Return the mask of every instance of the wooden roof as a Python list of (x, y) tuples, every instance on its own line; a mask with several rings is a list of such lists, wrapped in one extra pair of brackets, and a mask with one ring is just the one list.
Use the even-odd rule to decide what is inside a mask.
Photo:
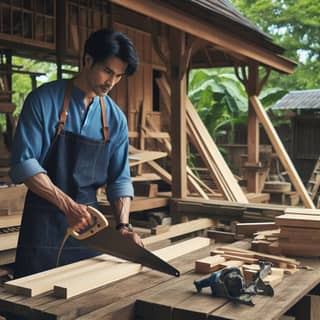
[[(262, 65), (269, 67), (281, 72), (288, 73), (292, 73), (296, 63), (282, 56), (284, 49), (273, 43), (269, 36), (260, 30), (244, 17), (240, 14), (228, 0), (182, 0), (178, 1), (174, 0), (110, 0), (111, 2), (144, 15), (187, 33), (208, 42), (212, 46), (206, 53), (208, 64), (201, 56), (198, 60), (197, 66), (203, 67), (232, 65), (231, 60), (236, 60), (246, 65), (249, 61), (255, 61)], [(215, 64), (217, 53), (221, 58), (221, 54), (228, 57)]]
[(238, 34), (240, 33), (244, 36), (248, 36), (252, 33), (250, 39), (265, 46), (278, 53), (283, 53), (284, 49), (272, 42), (272, 38), (246, 18), (236, 9), (230, 1), (226, 0), (192, 0), (182, 1), (168, 0), (166, 1), (177, 7), (182, 8), (195, 15), (212, 23), (214, 20), (214, 23), (230, 31), (234, 31)]
[(273, 109), (277, 110), (300, 109), (320, 109), (320, 89), (315, 89), (313, 90), (306, 90), (292, 91), (287, 94), (278, 101), (272, 108)]

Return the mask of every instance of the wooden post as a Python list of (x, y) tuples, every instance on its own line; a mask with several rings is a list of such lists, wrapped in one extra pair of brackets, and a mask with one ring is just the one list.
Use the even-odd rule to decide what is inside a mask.
[(172, 148), (172, 196), (178, 198), (183, 198), (187, 196), (186, 149), (186, 88), (186, 68), (184, 65), (185, 37), (185, 33), (175, 29), (170, 29), (170, 39), (169, 41), (171, 57), (170, 61), (171, 81), (171, 126)]
[[(248, 152), (248, 163), (253, 165), (252, 167), (248, 166), (247, 169), (247, 188), (248, 192), (252, 192), (256, 193), (260, 192), (259, 187), (259, 174), (257, 170), (258, 165), (259, 161), (259, 120), (249, 99), (248, 120), (248, 126), (247, 130), (248, 138), (247, 136)], [(248, 83), (247, 90), (249, 98), (257, 94), (259, 76), (258, 65), (255, 63), (249, 65), (249, 70)]]

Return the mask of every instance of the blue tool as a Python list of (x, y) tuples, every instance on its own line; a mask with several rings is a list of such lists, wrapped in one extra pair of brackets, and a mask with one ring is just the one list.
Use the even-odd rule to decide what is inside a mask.
[(203, 288), (210, 287), (212, 295), (214, 296), (226, 298), (234, 302), (245, 304), (253, 306), (252, 296), (259, 294), (269, 296), (273, 296), (274, 294), (273, 288), (269, 285), (265, 284), (262, 279), (271, 272), (271, 263), (260, 262), (260, 269), (255, 276), (253, 282), (247, 286), (239, 268), (231, 267), (220, 270), (213, 273), (208, 277), (203, 279), (194, 281), (194, 285), (199, 293)]

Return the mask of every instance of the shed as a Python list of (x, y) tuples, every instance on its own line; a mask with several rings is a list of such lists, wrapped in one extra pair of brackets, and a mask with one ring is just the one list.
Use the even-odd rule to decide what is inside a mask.
[[(1, 76), (5, 85), (3, 89), (1, 111), (7, 113), (8, 131), (7, 138), (9, 149), (13, 128), (12, 110), (7, 106), (11, 103), (12, 81), (12, 73), (20, 71), (10, 63), (12, 55), (18, 55), (56, 62), (58, 78), (67, 75), (62, 64), (71, 64), (81, 66), (81, 49), (86, 38), (92, 31), (102, 27), (112, 27), (126, 33), (133, 41), (137, 48), (140, 59), (140, 68), (134, 76), (122, 81), (111, 95), (127, 115), (132, 146), (141, 150), (148, 148), (167, 152), (171, 159), (169, 172), (150, 160), (146, 166), (172, 185), (172, 197), (183, 198), (195, 192), (204, 198), (209, 197), (206, 193), (217, 194), (231, 201), (247, 202), (246, 198), (194, 110), (187, 96), (186, 89), (187, 73), (190, 68), (232, 66), (237, 76), (245, 85), (249, 99), (248, 144), (248, 180), (247, 191), (252, 192), (259, 192), (262, 183), (259, 174), (259, 121), (263, 124), (274, 146), (303, 202), (307, 206), (313, 206), (304, 188), (273, 127), (257, 97), (272, 70), (289, 74), (293, 72), (296, 63), (283, 56), (284, 49), (273, 43), (272, 39), (240, 14), (228, 0), (192, 0), (188, 1), (162, 0), (108, 0), (20, 1), (7, 0), (0, 3), (0, 20)], [(198, 181), (186, 164), (187, 152), (187, 142), (195, 144), (202, 156), (216, 187), (213, 193)], [(138, 173), (144, 172), (144, 168), (139, 167)]]
[(320, 135), (320, 89), (313, 89), (311, 90), (301, 90), (291, 91), (279, 100), (272, 108), (274, 110), (283, 110), (286, 114), (290, 113), (290, 119), (291, 125), (289, 133), (286, 138), (290, 154), (295, 164), (297, 169), (300, 173), (302, 178), (305, 182), (309, 179), (316, 162), (320, 156), (320, 147), (318, 139)]

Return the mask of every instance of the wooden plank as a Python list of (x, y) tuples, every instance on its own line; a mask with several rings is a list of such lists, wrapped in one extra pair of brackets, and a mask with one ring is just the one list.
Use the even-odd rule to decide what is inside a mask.
[[(185, 255), (174, 261), (174, 263), (181, 272), (181, 278), (173, 278), (166, 275), (159, 274), (160, 278), (154, 276), (154, 273), (140, 273), (138, 277), (133, 277), (126, 279), (125, 284), (126, 291), (123, 288), (124, 283), (120, 282), (112, 287), (113, 297), (110, 294), (110, 288), (105, 288), (105, 296), (99, 300), (101, 300), (101, 308), (91, 313), (78, 318), (78, 320), (87, 320), (118, 319), (131, 319), (135, 318), (135, 303), (138, 299), (142, 300), (169, 288), (180, 282), (187, 277), (194, 267), (194, 261), (206, 255), (208, 248), (205, 248), (198, 251)], [(139, 287), (141, 292), (130, 296), (130, 294), (133, 290), (138, 291)], [(192, 281), (188, 283), (192, 287)], [(192, 288), (192, 294), (194, 294), (194, 289)], [(111, 298), (114, 303), (110, 303)], [(148, 290), (142, 290), (146, 288)], [(75, 299), (80, 299), (81, 297)]]
[(206, 40), (216, 45), (218, 45), (239, 55), (242, 55), (284, 72), (292, 73), (295, 63), (278, 55), (271, 53), (267, 50), (260, 47), (238, 37), (233, 34), (226, 32), (226, 30), (205, 22), (205, 21), (195, 18), (180, 11), (176, 10), (162, 2), (156, 0), (151, 3), (147, 0), (142, 0), (138, 1), (132, 0), (112, 0), (112, 2), (141, 13), (147, 16), (184, 31), (193, 35), (198, 38)]
[[(95, 268), (91, 273), (86, 273), (86, 277), (90, 277), (90, 281), (84, 281), (83, 274), (73, 276), (72, 279), (66, 279), (62, 282), (56, 282), (54, 286), (54, 296), (61, 297), (66, 299), (80, 294), (118, 280), (131, 276), (147, 269), (138, 264), (126, 262), (107, 268), (101, 265), (99, 268)], [(160, 257), (165, 261), (169, 261), (175, 258), (207, 246), (210, 244), (210, 240), (205, 238), (200, 238), (198, 237), (172, 246), (155, 251), (154, 254)]]
[(12, 249), (16, 249), (18, 241), (19, 232), (10, 232), (8, 233), (0, 234), (0, 251), (8, 250)]
[[(219, 170), (215, 161), (216, 158), (220, 163), (224, 161), (207, 130), (203, 124), (199, 116), (192, 105), (188, 97), (186, 98), (187, 108), (187, 130), (189, 139), (194, 143), (207, 167), (213, 180), (219, 189), (220, 192), (224, 191), (224, 193), (229, 200), (233, 200), (233, 192), (229, 190), (229, 185), (226, 180), (234, 182), (234, 178), (232, 174), (226, 178), (224, 176)], [(167, 101), (167, 107), (169, 108), (170, 103), (169, 102), (171, 94), (170, 88), (167, 82), (164, 78), (159, 78), (157, 82), (165, 101)], [(191, 184), (203, 197), (203, 193), (200, 186), (195, 185), (195, 179), (191, 179)], [(226, 164), (222, 169), (224, 173), (228, 175), (229, 171), (230, 171)], [(247, 200), (238, 185), (238, 190), (244, 198), (244, 201), (248, 201)], [(209, 143), (210, 148), (206, 147)], [(192, 111), (192, 115), (188, 114)]]
[(255, 232), (265, 230), (270, 230), (278, 228), (274, 222), (259, 222), (257, 223), (237, 223), (235, 224), (236, 234), (242, 234), (246, 236), (252, 236)]
[(320, 210), (318, 209), (316, 209), (300, 208), (289, 207), (285, 209), (284, 213), (287, 214), (291, 214), (308, 215), (318, 215), (320, 214)]
[[(157, 197), (153, 198), (139, 197), (135, 197), (133, 201), (131, 201), (131, 203), (130, 212), (134, 212), (147, 210), (156, 208), (160, 208), (165, 207), (169, 205), (169, 198), (167, 197)], [(105, 214), (112, 214), (112, 210), (108, 201), (99, 201), (99, 210), (100, 210)]]
[(9, 215), (11, 211), (20, 211), (20, 213), (23, 209), (25, 196), (27, 191), (27, 189), (25, 185), (15, 185), (17, 186), (0, 188), (0, 208), (8, 208), (9, 210)]
[(158, 159), (162, 158), (167, 157), (167, 153), (163, 152), (151, 151), (143, 151), (139, 152), (132, 154), (129, 155), (129, 166), (131, 167), (136, 166), (140, 164)]
[[(203, 139), (201, 143), (204, 148), (203, 151), (208, 155), (204, 158), (210, 157), (210, 162), (206, 163), (211, 167), (223, 190), (228, 199), (232, 201), (244, 202), (244, 203), (248, 202), (245, 196), (226, 163), (203, 123), (201, 119), (193, 106), (188, 97), (186, 103), (187, 101), (188, 124), (193, 123), (194, 133), (199, 135), (199, 138)], [(212, 163), (213, 165), (209, 165)]]
[(5, 228), (16, 226), (20, 226), (21, 222), (22, 216), (21, 214), (14, 214), (16, 215), (6, 216), (0, 216), (0, 229)]
[(314, 209), (315, 207), (304, 186), (291, 160), (278, 135), (260, 101), (257, 96), (250, 97), (250, 101), (255, 111), (267, 134), (279, 158), (291, 181), (302, 200), (305, 206), (308, 208)]
[(214, 224), (215, 226), (215, 221), (211, 219), (203, 218), (198, 219), (192, 220), (187, 222), (174, 225), (171, 226), (169, 231), (158, 235), (153, 236), (143, 239), (143, 242), (145, 246), (147, 246), (153, 243), (167, 239), (173, 238), (176, 237), (193, 232), (201, 230), (212, 227)]
[(250, 250), (246, 250), (235, 248), (231, 246), (225, 246), (217, 249), (227, 253), (234, 253), (236, 254), (240, 252), (249, 253), (253, 253), (255, 258), (260, 258), (258, 259), (267, 260), (276, 263), (282, 263), (295, 265), (299, 265), (299, 263), (297, 260), (290, 258), (262, 253), (257, 252)]
[(280, 226), (288, 226), (306, 228), (320, 228), (320, 216), (316, 215), (307, 215), (289, 214), (285, 214), (280, 216), (276, 217), (276, 224)]
[(235, 241), (235, 233), (231, 232), (220, 231), (216, 230), (208, 230), (207, 232), (207, 236), (210, 238), (215, 239), (216, 242), (224, 242), (231, 243)]
[(108, 255), (101, 255), (94, 258), (81, 261), (35, 274), (17, 279), (6, 282), (4, 288), (5, 286), (6, 291), (14, 294), (27, 296), (28, 297), (32, 297), (53, 290), (55, 282), (70, 278), (77, 274), (77, 275), (81, 274), (83, 277), (83, 274), (99, 266), (106, 268), (111, 265), (115, 266), (123, 260), (118, 259)]
[(226, 260), (223, 256), (219, 255), (213, 255), (215, 256), (211, 256), (197, 260), (195, 263), (195, 271), (201, 273), (208, 273), (216, 271), (220, 269), (221, 269), (221, 263), (225, 262)]

